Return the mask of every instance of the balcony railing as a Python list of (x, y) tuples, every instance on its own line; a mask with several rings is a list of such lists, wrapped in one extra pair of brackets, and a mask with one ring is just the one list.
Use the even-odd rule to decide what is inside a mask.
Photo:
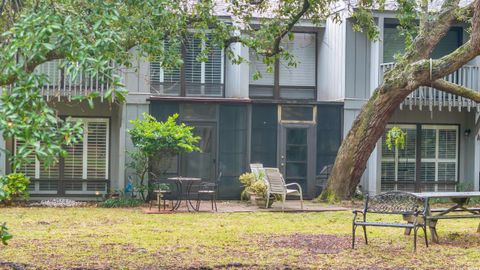
[[(406, 106), (412, 109), (413, 106), (417, 106), (421, 111), (424, 106), (431, 110), (436, 106), (441, 111), (443, 107), (447, 107), (450, 110), (456, 107), (459, 111), (463, 108), (467, 108), (468, 112), (472, 107), (480, 110), (480, 104), (478, 104), (469, 99), (461, 97), (438, 90), (432, 87), (426, 87), (422, 86), (410, 94), (401, 105), (401, 109)], [(445, 77), (445, 80), (470, 88), (477, 91), (480, 91), (480, 66), (466, 65), (449, 75)], [(383, 74), (390, 69), (394, 67), (395, 63), (384, 63), (380, 65), (381, 81), (383, 81)]]
[[(65, 73), (64, 69), (59, 68), (59, 61), (52, 61), (39, 65), (35, 71), (36, 72), (47, 75), (48, 82), (41, 86), (41, 93), (48, 100), (55, 98), (59, 99), (66, 96), (69, 100), (73, 97), (78, 96), (86, 96), (93, 92), (97, 92), (102, 100), (105, 93), (106, 93), (110, 86), (109, 80), (105, 75), (91, 76), (84, 74), (79, 74), (74, 78), (66, 74)], [(7, 86), (3, 88), (8, 91), (11, 89), (11, 86)]]

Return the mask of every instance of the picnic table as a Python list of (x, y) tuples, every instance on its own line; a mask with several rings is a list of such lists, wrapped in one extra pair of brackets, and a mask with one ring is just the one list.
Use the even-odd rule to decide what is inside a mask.
[[(480, 192), (426, 192), (424, 193), (412, 193), (416, 196), (420, 198), (424, 201), (425, 213), (426, 221), (431, 233), (432, 241), (438, 244), (438, 236), (436, 226), (439, 219), (452, 219), (475, 218), (480, 218), (480, 208), (469, 207), (468, 204), (471, 198), (480, 198)], [(451, 208), (438, 209), (431, 209), (431, 199), (447, 199), (454, 204)], [(403, 217), (408, 221), (410, 221), (412, 217)], [(480, 233), (480, 223), (476, 232)], [(410, 233), (410, 229), (406, 229), (406, 234)]]
[(181, 205), (182, 201), (186, 201), (185, 202), (186, 205), (189, 212), (191, 208), (193, 211), (197, 211), (195, 207), (193, 205), (190, 197), (191, 189), (194, 183), (202, 182), (202, 178), (192, 177), (186, 177), (178, 176), (176, 177), (172, 177), (168, 178), (168, 180), (174, 182), (176, 185), (178, 193), (178, 196), (176, 202), (173, 206), (171, 211), (175, 211), (178, 210)]

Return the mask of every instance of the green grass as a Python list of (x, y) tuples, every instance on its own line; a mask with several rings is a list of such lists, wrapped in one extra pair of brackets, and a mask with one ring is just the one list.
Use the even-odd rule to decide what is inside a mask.
[[(362, 243), (363, 237), (358, 238), (358, 249), (350, 250), (351, 212), (303, 213), (211, 213), (147, 215), (136, 209), (108, 209), (87, 207), (62, 209), (42, 208), (0, 208), (0, 221), (6, 221), (14, 237), (6, 247), (0, 247), (0, 268), (8, 263), (16, 263), (32, 269), (59, 269), (78, 268), (101, 269), (129, 269), (228, 268), (328, 268), (340, 269), (365, 268), (404, 268), (457, 269), (478, 268), (480, 264), (480, 234), (476, 233), (479, 220), (440, 220), (438, 227), (441, 243), (425, 248), (422, 235), (419, 240), (417, 254), (413, 253), (412, 237), (404, 236), (401, 229), (383, 228), (368, 228), (370, 244), (366, 246)], [(398, 220), (402, 218), (391, 217)]]

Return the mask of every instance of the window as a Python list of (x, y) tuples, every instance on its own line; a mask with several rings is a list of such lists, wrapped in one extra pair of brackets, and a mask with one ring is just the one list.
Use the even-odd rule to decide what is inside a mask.
[[(397, 24), (388, 23), (390, 24), (385, 24), (384, 33), (384, 39), (383, 63), (395, 62), (394, 56), (398, 53), (403, 53), (405, 50), (405, 40), (400, 34), (397, 28)], [(460, 46), (463, 42), (463, 28), (459, 27), (452, 27), (442, 39), (438, 44), (432, 53), (432, 58), (436, 59), (441, 57), (453, 51)]]
[[(382, 190), (396, 190), (415, 191), (416, 158), (416, 139), (417, 135), (416, 125), (401, 125), (399, 126), (407, 135), (404, 149), (388, 149), (384, 135), (382, 138), (382, 149), (381, 172)], [(387, 127), (388, 130), (391, 127)]]
[[(289, 51), (294, 57), (297, 63), (296, 67), (292, 66), (288, 66), (288, 62), (282, 59), (275, 63), (274, 68), (277, 72), (267, 72), (267, 66), (263, 62), (263, 58), (257, 55), (253, 52), (250, 52), (250, 93), (251, 97), (277, 97), (287, 99), (314, 99), (316, 95), (316, 33), (294, 33), (293, 40), (284, 39), (282, 43), (282, 47)], [(254, 81), (253, 76), (256, 72), (260, 72), (263, 77)]]
[(285, 105), (281, 105), (281, 110), (280, 117), (281, 121), (307, 122), (314, 122), (314, 116), (316, 107), (312, 106), (299, 106)]
[(100, 180), (104, 180), (108, 179), (108, 150), (109, 130), (108, 119), (82, 118), (84, 119), (71, 119), (74, 120), (80, 120), (83, 124), (83, 141), (67, 148), (68, 155), (64, 160), (64, 179), (79, 179)]
[[(30, 186), (30, 192), (35, 193), (41, 193), (58, 194), (58, 181), (64, 181), (64, 192), (67, 194), (84, 194), (100, 192), (105, 193), (107, 190), (108, 171), (109, 151), (109, 120), (101, 118), (76, 118), (71, 121), (81, 121), (83, 125), (83, 140), (76, 144), (66, 148), (68, 155), (58, 163), (46, 169), (44, 164), (35, 158), (35, 154), (33, 151), (29, 157), (32, 162), (22, 168), (22, 171), (33, 180)], [(22, 142), (15, 140), (16, 149), (22, 145)]]
[[(162, 95), (181, 96), (223, 96), (224, 70), (224, 53), (223, 49), (214, 46), (210, 48), (207, 62), (201, 62), (197, 61), (197, 57), (202, 50), (207, 44), (200, 39), (190, 37), (184, 43), (182, 54), (184, 65), (180, 68), (167, 70), (162, 68), (160, 62), (150, 62), (150, 72), (151, 92)], [(168, 46), (168, 41), (165, 41), (165, 46)]]
[[(384, 138), (382, 138), (382, 157), (381, 172), (382, 190), (395, 190), (418, 191), (436, 191), (454, 191), (458, 176), (458, 126), (449, 125), (445, 126), (427, 125), (399, 125), (407, 134), (406, 144), (404, 149), (388, 150)], [(420, 146), (420, 163), (417, 162), (417, 156), (416, 149)], [(416, 142), (418, 131), (420, 134), (420, 141)], [(419, 179), (416, 179), (416, 170), (419, 170)]]

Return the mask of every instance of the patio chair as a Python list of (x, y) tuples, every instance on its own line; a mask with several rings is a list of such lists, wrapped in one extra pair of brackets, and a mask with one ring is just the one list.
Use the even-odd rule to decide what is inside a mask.
[[(282, 199), (282, 209), (283, 211), (287, 194), (288, 195), (300, 196), (301, 208), (303, 211), (303, 197), (302, 190), (301, 186), (297, 183), (292, 183), (286, 184), (284, 179), (278, 168), (264, 168), (269, 185), (267, 187), (267, 193), (266, 204), (268, 207), (269, 199), (271, 194), (277, 194), (281, 195)], [(291, 186), (295, 186), (299, 189), (290, 189)]]
[(210, 198), (211, 202), (212, 212), (214, 209), (216, 213), (218, 211), (216, 201), (218, 192), (218, 188), (220, 180), (222, 176), (222, 172), (219, 172), (217, 179), (213, 183), (211, 182), (205, 182), (200, 184), (199, 189), (197, 192), (197, 195), (196, 210), (199, 211), (201, 200), (200, 200), (202, 195), (211, 197)]

